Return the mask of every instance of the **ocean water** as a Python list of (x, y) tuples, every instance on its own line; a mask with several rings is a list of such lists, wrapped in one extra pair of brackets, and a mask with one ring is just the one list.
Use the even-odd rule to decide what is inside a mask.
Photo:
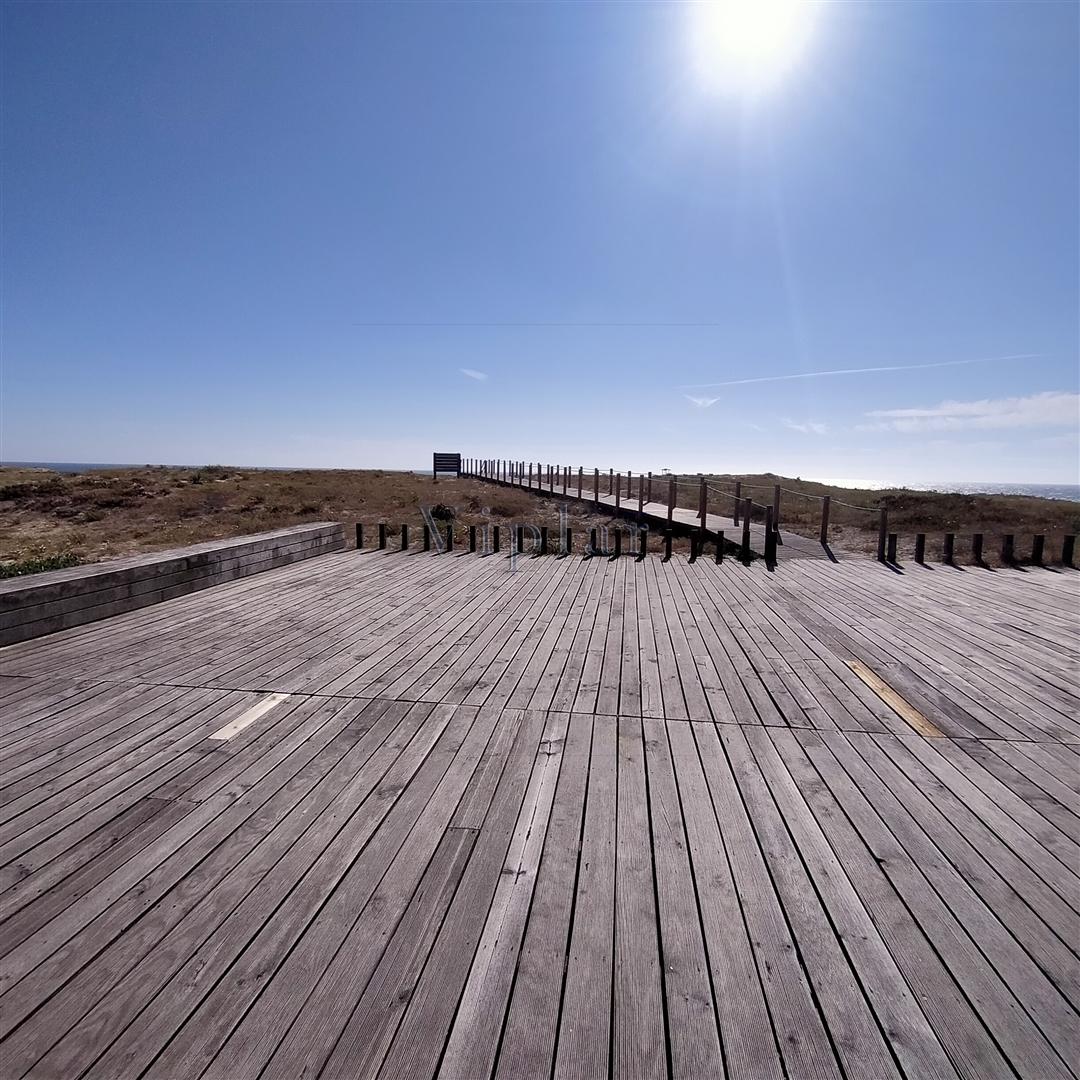
[(1010, 482), (928, 481), (908, 482), (884, 482), (868, 481), (855, 478), (828, 479), (808, 478), (820, 483), (838, 486), (876, 490), (903, 488), (910, 490), (973, 495), (980, 494), (1023, 495), (1047, 499), (1080, 501), (1080, 484), (1030, 484)]

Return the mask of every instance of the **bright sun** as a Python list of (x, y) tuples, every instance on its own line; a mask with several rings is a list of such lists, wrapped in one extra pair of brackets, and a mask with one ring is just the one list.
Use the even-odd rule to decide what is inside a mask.
[(822, 4), (813, 0), (697, 0), (691, 4), (691, 44), (696, 72), (703, 86), (711, 90), (753, 95), (773, 87), (793, 68), (809, 42)]

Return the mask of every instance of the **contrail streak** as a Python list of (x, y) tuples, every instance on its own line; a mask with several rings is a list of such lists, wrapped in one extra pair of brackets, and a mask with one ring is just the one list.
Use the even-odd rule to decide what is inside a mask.
[(913, 365), (896, 365), (795, 373), (733, 380), (700, 384), (682, 384), (677, 388), (681, 390), (711, 388), (842, 375), (916, 370), (1034, 358), (1044, 354), (1015, 354), (1007, 356), (948, 361)]

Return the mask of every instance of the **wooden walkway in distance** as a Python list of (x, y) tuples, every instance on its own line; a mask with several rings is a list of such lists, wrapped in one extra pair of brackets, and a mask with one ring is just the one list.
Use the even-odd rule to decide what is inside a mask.
[[(592, 487), (583, 486), (580, 502), (607, 510), (635, 520), (640, 519), (652, 529), (662, 531), (669, 527), (667, 502), (642, 501), (640, 516), (638, 512), (639, 500), (637, 494), (630, 498), (622, 498), (618, 504), (613, 493), (600, 491), (598, 498)], [(781, 529), (780, 542), (777, 550), (778, 558), (793, 558), (836, 559), (836, 553), (825, 549), (818, 541)], [(532, 483), (516, 478), (506, 481), (474, 476), (491, 483), (519, 488), (542, 497), (579, 501), (575, 475), (565, 488), (558, 482), (551, 487), (536, 477)], [(741, 543), (742, 523), (736, 523), (733, 517), (709, 512), (706, 516), (707, 530), (711, 536), (722, 530), (727, 540), (736, 544)], [(672, 521), (686, 533), (701, 526), (699, 512), (677, 506), (672, 509)], [(763, 523), (750, 521), (751, 549), (760, 554), (764, 552), (765, 529)], [(666, 486), (659, 477), (656, 482), (659, 490)]]
[(771, 574), (760, 564), (533, 557), (510, 570), (504, 557), (343, 551), (0, 651), (0, 1078), (219, 1080), (526, 1078), (1070, 1078), (1080, 1063), (1080, 723), (1078, 574), (917, 568), (903, 578), (870, 560), (785, 562)]

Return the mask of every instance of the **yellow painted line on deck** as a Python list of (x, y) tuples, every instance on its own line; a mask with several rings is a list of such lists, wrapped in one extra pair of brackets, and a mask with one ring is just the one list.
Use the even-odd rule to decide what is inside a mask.
[(844, 660), (848, 667), (888, 705), (920, 734), (929, 737), (944, 737), (944, 733), (879, 677), (879, 676), (859, 660)]
[(289, 694), (281, 693), (274, 693), (260, 701), (231, 722), (210, 735), (210, 739), (222, 741), (230, 739), (256, 721), (277, 705), (288, 698)]

